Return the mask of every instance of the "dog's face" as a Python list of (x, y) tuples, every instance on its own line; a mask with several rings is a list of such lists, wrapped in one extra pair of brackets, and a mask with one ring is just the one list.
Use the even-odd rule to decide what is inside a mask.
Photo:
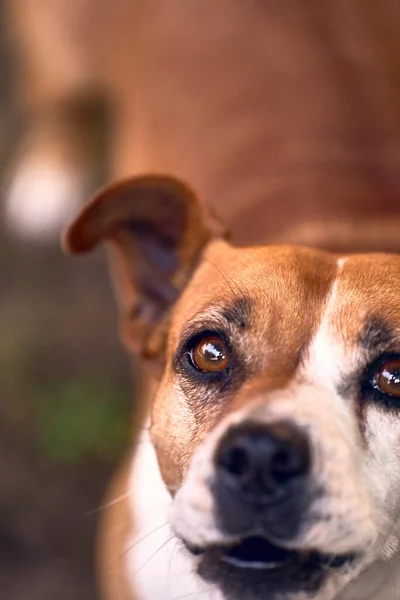
[[(268, 588), (270, 598), (297, 598), (310, 593), (315, 598), (332, 598), (371, 561), (392, 551), (397, 542), (392, 530), (400, 510), (400, 310), (400, 258), (361, 255), (342, 262), (322, 253), (290, 248), (238, 250), (218, 245), (211, 247), (175, 310), (168, 344), (166, 369), (153, 408), (153, 436), (167, 484), (177, 490), (170, 519), (177, 534), (194, 551), (199, 552), (199, 572), (222, 589), (226, 598), (263, 599)], [(216, 266), (223, 275), (215, 276)]]
[[(400, 257), (375, 254), (341, 258), (323, 252), (293, 247), (235, 248), (220, 239), (213, 240), (200, 223), (200, 215), (188, 190), (170, 180), (141, 178), (99, 196), (71, 228), (67, 239), (71, 249), (87, 250), (104, 237), (112, 243), (126, 344), (158, 365), (159, 383), (152, 409), (152, 436), (164, 480), (174, 497), (170, 517), (173, 530), (194, 557), (198, 574), (218, 588), (220, 597), (227, 600), (304, 599), (332, 600), (372, 562), (389, 558), (397, 549), (400, 531), (396, 528), (400, 505)], [(163, 216), (157, 219), (158, 200), (162, 203)], [(169, 214), (177, 209), (177, 222)]]

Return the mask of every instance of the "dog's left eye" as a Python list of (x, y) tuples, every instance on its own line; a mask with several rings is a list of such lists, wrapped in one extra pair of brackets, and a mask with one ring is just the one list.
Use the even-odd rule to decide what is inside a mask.
[(191, 350), (191, 358), (192, 362), (197, 369), (203, 372), (223, 371), (229, 367), (229, 360), (228, 351), (222, 338), (216, 334), (211, 334), (203, 337), (198, 340)]
[(393, 358), (383, 363), (373, 379), (374, 387), (384, 394), (394, 397), (400, 398), (400, 358)]

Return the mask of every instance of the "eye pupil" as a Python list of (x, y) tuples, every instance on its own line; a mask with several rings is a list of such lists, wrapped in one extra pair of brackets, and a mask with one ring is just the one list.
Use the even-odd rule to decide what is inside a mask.
[(210, 335), (199, 340), (192, 350), (192, 360), (195, 366), (200, 370), (206, 372), (225, 370), (229, 365), (228, 353), (222, 339), (217, 335)]
[(386, 362), (381, 368), (378, 374), (376, 382), (377, 386), (379, 390), (386, 394), (393, 396), (400, 397), (400, 359), (394, 359)]

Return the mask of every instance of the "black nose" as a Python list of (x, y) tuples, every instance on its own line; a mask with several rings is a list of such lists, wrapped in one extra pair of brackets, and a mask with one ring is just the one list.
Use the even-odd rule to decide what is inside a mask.
[(306, 479), (310, 466), (310, 451), (307, 435), (301, 430), (289, 422), (279, 422), (268, 425), (253, 423), (244, 423), (230, 429), (222, 440), (216, 454), (216, 462), (218, 474), (218, 478), (248, 501), (265, 504), (283, 497), (292, 491), (292, 483), (296, 480), (298, 489), (299, 483)]

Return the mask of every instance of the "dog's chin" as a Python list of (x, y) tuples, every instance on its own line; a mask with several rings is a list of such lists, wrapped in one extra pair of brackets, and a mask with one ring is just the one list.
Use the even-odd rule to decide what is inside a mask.
[(230, 600), (265, 600), (267, 590), (269, 600), (302, 597), (316, 597), (331, 573), (350, 568), (356, 559), (356, 554), (336, 555), (323, 554), (316, 551), (297, 551), (286, 549), (269, 541), (263, 537), (253, 536), (244, 538), (233, 545), (212, 546), (202, 549), (192, 547), (184, 542), (189, 551), (198, 557), (198, 574), (206, 581), (218, 587), (223, 598)]

